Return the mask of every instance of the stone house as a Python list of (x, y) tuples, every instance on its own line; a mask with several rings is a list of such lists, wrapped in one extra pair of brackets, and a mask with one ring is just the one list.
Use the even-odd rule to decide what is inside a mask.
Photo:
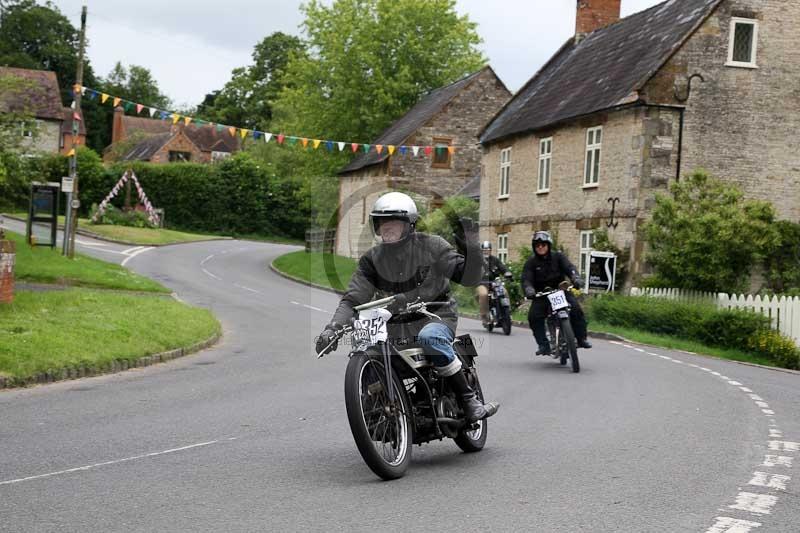
[[(19, 133), (23, 140), (20, 148), (26, 152), (67, 153), (72, 147), (72, 123), (74, 112), (71, 108), (63, 106), (59, 86), (55, 72), (17, 68), (0, 67), (0, 77), (11, 77), (23, 80), (24, 86), (22, 90), (11, 95), (0, 95), (0, 112), (14, 112), (27, 114), (33, 117), (33, 123), (20, 123)], [(78, 145), (85, 145), (86, 130), (82, 119), (79, 123), (79, 134), (76, 140)]]
[[(391, 153), (385, 148), (380, 154), (373, 148), (367, 153), (360, 154), (339, 173), (339, 218), (337, 227), (335, 249), (337, 254), (356, 258), (374, 244), (368, 218), (369, 210), (380, 195), (393, 190), (398, 190), (411, 193), (421, 208), (434, 209), (442, 205), (445, 199), (461, 190), (471, 181), (480, 175), (481, 151), (478, 141), (478, 132), (512, 95), (491, 67), (487, 66), (462, 79), (428, 93), (403, 116), (386, 129), (372, 144), (377, 145), (408, 148)], [(427, 155), (421, 147), (433, 147)]]
[(666, 193), (670, 184), (699, 167), (742, 188), (747, 197), (771, 201), (782, 219), (800, 221), (800, 155), (795, 140), (800, 118), (800, 49), (794, 43), (800, 23), (800, 2), (778, 2), (767, 0), (670, 0), (620, 20), (620, 0), (580, 0), (577, 9), (576, 32), (493, 119), (482, 132), (484, 177), (481, 186), (481, 237), (495, 241), (501, 254), (516, 260), (519, 247), (529, 245), (534, 230), (549, 229), (576, 265), (585, 270), (596, 232), (604, 228), (618, 247), (631, 249), (630, 278), (634, 282), (647, 272), (642, 228), (653, 208), (655, 193)]
[[(112, 144), (105, 149), (104, 160), (118, 159), (124, 161), (145, 161), (157, 163), (176, 162), (189, 162), (207, 163), (227, 157), (240, 148), (239, 139), (229, 133), (227, 129), (220, 130), (211, 124), (199, 126), (193, 124), (185, 125), (182, 121), (174, 125), (171, 120), (161, 120), (125, 115), (123, 108), (117, 107), (114, 111), (112, 127)], [(131, 145), (123, 142), (131, 138), (138, 140)], [(121, 153), (115, 147), (125, 148)]]

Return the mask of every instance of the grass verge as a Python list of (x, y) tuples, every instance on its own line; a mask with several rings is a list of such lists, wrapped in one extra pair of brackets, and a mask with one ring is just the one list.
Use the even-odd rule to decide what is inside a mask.
[(342, 290), (346, 287), (357, 266), (357, 261), (346, 257), (316, 252), (312, 253), (300, 251), (283, 254), (274, 260), (273, 265), (279, 271), (292, 277), (327, 287)]
[(206, 339), (221, 329), (210, 311), (190, 307), (172, 299), (154, 296), (121, 294), (96, 290), (75, 288), (70, 290), (41, 292), (25, 291), (18, 292), (12, 304), (0, 306), (0, 373), (13, 379), (24, 380), (43, 372), (54, 371), (80, 366), (101, 366), (116, 360), (135, 360), (144, 356), (190, 345)]
[(109, 289), (167, 293), (171, 291), (161, 285), (145, 277), (136, 274), (122, 267), (80, 254), (76, 254), (74, 259), (64, 258), (59, 250), (43, 247), (32, 247), (26, 244), (23, 236), (7, 231), (7, 237), (16, 243), (16, 255), (15, 276), (17, 280), (42, 283), (53, 283)]

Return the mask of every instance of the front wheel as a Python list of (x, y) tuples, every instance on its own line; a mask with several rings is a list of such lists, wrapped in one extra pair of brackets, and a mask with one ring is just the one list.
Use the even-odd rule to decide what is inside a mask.
[(574, 333), (569, 318), (561, 318), (561, 332), (563, 336), (564, 348), (568, 351), (571, 362), (572, 370), (575, 374), (580, 371), (580, 367), (577, 352), (577, 347)]
[(412, 431), (409, 402), (404, 388), (396, 375), (392, 375), (392, 386), (394, 390), (394, 404), (389, 399), (385, 368), (382, 360), (371, 358), (366, 354), (358, 354), (351, 357), (347, 366), (345, 380), (345, 401), (350, 428), (361, 456), (374, 473), (386, 480), (399, 478), (405, 474), (411, 459)]
[(510, 310), (506, 308), (503, 308), (502, 313), (502, 318), (501, 320), (503, 333), (507, 336), (511, 334), (512, 327), (512, 323), (510, 314)]

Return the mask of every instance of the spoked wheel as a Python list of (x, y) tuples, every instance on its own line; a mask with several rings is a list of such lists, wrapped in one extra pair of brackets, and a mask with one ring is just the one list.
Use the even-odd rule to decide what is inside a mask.
[[(577, 347), (575, 338), (569, 318), (563, 318), (561, 321), (561, 330), (563, 337), (565, 352), (568, 352), (571, 362), (572, 370), (575, 374), (580, 371), (580, 366), (577, 351)], [(564, 356), (562, 354), (562, 362)]]
[[(475, 423), (471, 426), (461, 429), (458, 434), (454, 439), (459, 448), (466, 453), (471, 453), (480, 451), (484, 448), (487, 438), (488, 426), (486, 418)], [(468, 375), (469, 382), (481, 402), (485, 402), (480, 386), (477, 375), (473, 369)]]
[(548, 326), (550, 334), (552, 356), (559, 359), (561, 365), (565, 365), (567, 361), (567, 352), (564, 348), (563, 338), (561, 334), (561, 330), (552, 322), (548, 321)]
[(410, 409), (405, 390), (397, 376), (393, 374), (394, 403), (390, 403), (383, 362), (372, 358), (365, 354), (351, 356), (346, 370), (345, 383), (345, 397), (347, 414), (352, 434), (362, 457), (373, 472), (383, 479), (395, 479), (403, 476), (407, 469), (411, 458), (412, 428), (409, 418)]

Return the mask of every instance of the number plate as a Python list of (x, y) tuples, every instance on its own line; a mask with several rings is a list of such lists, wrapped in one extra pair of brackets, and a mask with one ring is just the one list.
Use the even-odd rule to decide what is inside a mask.
[(501, 305), (505, 306), (506, 307), (510, 306), (510, 302), (509, 298), (502, 297), (500, 301), (501, 301)]
[(560, 290), (547, 296), (550, 302), (552, 310), (557, 310), (565, 308), (569, 306), (564, 291)]
[(391, 317), (391, 313), (384, 309), (374, 309), (366, 310), (360, 313), (358, 320), (354, 321), (354, 328), (353, 337), (358, 341), (367, 341), (373, 345), (380, 341), (386, 341), (388, 338), (387, 325), (387, 320)]

